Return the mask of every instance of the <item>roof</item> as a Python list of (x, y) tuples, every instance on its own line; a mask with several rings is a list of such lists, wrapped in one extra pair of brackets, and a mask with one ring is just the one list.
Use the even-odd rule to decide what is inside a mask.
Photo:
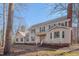
[(22, 35), (23, 36), (27, 35), (25, 34), (27, 33), (19, 31), (15, 34), (19, 34), (18, 33)]
[(18, 32), (23, 36), (25, 36), (25, 33), (23, 32)]
[(67, 16), (62, 16), (64, 17), (61, 17), (54, 19), (43, 22), (42, 23), (36, 24), (30, 27), (33, 28), (31, 27), (36, 27), (47, 24), (56, 22), (66, 20), (67, 18)]

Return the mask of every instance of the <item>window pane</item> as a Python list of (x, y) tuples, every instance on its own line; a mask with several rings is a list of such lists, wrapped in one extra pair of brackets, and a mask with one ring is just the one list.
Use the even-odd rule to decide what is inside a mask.
[(41, 31), (41, 26), (40, 28), (40, 33)]
[(32, 28), (31, 33), (35, 33), (35, 29), (33, 29)]
[(65, 22), (65, 26), (67, 26), (67, 22)]
[(17, 43), (18, 42), (18, 38), (16, 38)]
[(64, 26), (64, 23), (61, 23), (61, 26)]
[(23, 42), (23, 38), (21, 38), (22, 43)]
[(64, 38), (64, 31), (62, 31), (62, 38)]
[(50, 24), (49, 26), (49, 30), (51, 28)]
[(54, 32), (54, 38), (59, 38), (60, 36), (60, 32), (58, 31), (59, 32)]
[(60, 26), (60, 23), (57, 24)]
[(50, 33), (50, 39), (52, 39), (52, 33)]
[(45, 25), (44, 27), (40, 27), (40, 32), (45, 32)]
[(35, 41), (35, 37), (31, 37), (31, 40), (34, 41)]
[(56, 24), (53, 25), (56, 26)]
[(45, 33), (45, 25), (43, 30), (44, 30)]
[(29, 41), (29, 38), (26, 38), (26, 41)]

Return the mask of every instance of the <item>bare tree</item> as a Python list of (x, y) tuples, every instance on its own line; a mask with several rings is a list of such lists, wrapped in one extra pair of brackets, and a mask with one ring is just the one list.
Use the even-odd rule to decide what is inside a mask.
[(61, 12), (66, 11), (67, 11), (67, 8), (68, 4), (66, 3), (57, 3), (53, 4), (47, 4), (51, 7), (50, 8), (49, 12), (50, 10), (49, 15), (57, 14), (55, 13), (60, 14), (62, 15), (63, 13)]
[(11, 44), (12, 34), (12, 30), (13, 18), (14, 8), (14, 4), (13, 3), (9, 3), (8, 12), (8, 16), (7, 25), (6, 32), (5, 41), (4, 54), (5, 55), (10, 55), (11, 51)]
[[(52, 12), (51, 10), (50, 14), (55, 13), (59, 13), (60, 15), (62, 11), (63, 12), (65, 10), (67, 10), (66, 14), (67, 12), (67, 20), (69, 20), (68, 25), (68, 27), (72, 27), (72, 20), (73, 16), (72, 18), (73, 13), (72, 15), (73, 11), (73, 4), (72, 3), (66, 4), (62, 4), (58, 3), (60, 4), (55, 4), (55, 7), (54, 5)], [(72, 36), (72, 31), (71, 34), (71, 45), (73, 43)]]
[(5, 38), (5, 26), (6, 14), (6, 3), (3, 3), (3, 34), (2, 43), (2, 47), (3, 47), (5, 43), (4, 44)]

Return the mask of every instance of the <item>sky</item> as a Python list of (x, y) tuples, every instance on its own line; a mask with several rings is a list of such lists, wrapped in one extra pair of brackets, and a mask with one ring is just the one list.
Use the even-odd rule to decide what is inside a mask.
[[(27, 3), (29, 4), (24, 4), (25, 6), (24, 7), (19, 4), (15, 4), (14, 9), (14, 13), (13, 26), (13, 31), (16, 32), (18, 28), (18, 26), (20, 26), (22, 24), (26, 26), (26, 28), (28, 28), (32, 26), (33, 25), (43, 22), (50, 20), (55, 20), (53, 19), (60, 17), (68, 15), (67, 14), (67, 10), (63, 11), (64, 12), (57, 13), (55, 12), (50, 15), (49, 14), (50, 12), (56, 10), (52, 8), (54, 7), (51, 7), (51, 4), (41, 3), (29, 3), (31, 4)], [(1, 14), (0, 17), (0, 31), (2, 28), (3, 20), (2, 22), (3, 19)], [(4, 13), (3, 12), (3, 4), (0, 4), (0, 14)], [(53, 6), (56, 4), (52, 4)], [(8, 4), (7, 3), (7, 5), (8, 5)], [(50, 6), (49, 7), (49, 5), (50, 5)], [(8, 8), (7, 7), (7, 9), (8, 9)], [(19, 9), (19, 10), (18, 11), (18, 9)], [(19, 19), (19, 17), (20, 17), (20, 18)]]
[[(26, 24), (26, 26), (30, 27), (31, 26), (45, 21), (53, 19), (58, 17), (62, 17), (61, 16), (60, 14), (55, 14), (55, 13), (51, 15), (49, 15), (49, 14), (51, 10), (50, 11), (51, 7), (51, 6), (48, 5), (43, 3), (44, 4), (40, 3), (42, 4), (36, 3), (35, 4), (33, 3), (31, 4), (27, 4), (27, 6), (25, 7), (27, 7), (25, 11), (25, 13), (24, 11), (21, 15), (20, 13), (19, 16), (21, 16), (25, 18), (21, 20), (24, 20), (19, 22), (23, 23), (21, 24)], [(64, 12), (62, 16), (66, 15)], [(15, 12), (16, 15), (18, 15), (17, 13)], [(52, 10), (53, 10), (53, 9), (52, 8)], [(21, 12), (22, 12), (22, 11), (21, 10)]]
[[(13, 28), (17, 29), (20, 24), (23, 24), (26, 25), (26, 27), (29, 27), (33, 25), (38, 24), (38, 23), (44, 22), (52, 19), (52, 20), (59, 17), (64, 16), (67, 14), (66, 11), (63, 12), (61, 12), (62, 14), (52, 13), (52, 15), (49, 15), (50, 12), (53, 11), (54, 9), (52, 9), (53, 7), (49, 6), (49, 4), (46, 4), (46, 3), (31, 3), (30, 4), (28, 3), (28, 4), (25, 4), (25, 6), (22, 6), (20, 4), (15, 4), (15, 6), (14, 6), (14, 27)], [(1, 6), (0, 8), (0, 13), (4, 12), (2, 10), (4, 10), (2, 9), (3, 7), (2, 6), (3, 6), (3, 4), (0, 4), (0, 6)], [(2, 24), (2, 20), (0, 20), (0, 27), (2, 27), (1, 23)], [(54, 6), (55, 4), (52, 4)], [(0, 19), (2, 19), (1, 17)], [(19, 17), (21, 17), (19, 18)], [(7, 4), (8, 5), (8, 4)], [(2, 7), (2, 8), (1, 7)], [(8, 9), (8, 8), (7, 8)], [(19, 9), (19, 10), (18, 9)]]

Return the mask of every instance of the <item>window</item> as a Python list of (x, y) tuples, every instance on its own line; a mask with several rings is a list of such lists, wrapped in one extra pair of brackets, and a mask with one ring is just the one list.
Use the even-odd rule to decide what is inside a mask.
[(56, 24), (53, 25), (56, 26)]
[(18, 42), (18, 38), (16, 38), (17, 43)]
[(60, 36), (60, 32), (58, 31), (59, 32), (54, 32), (54, 38), (59, 38)]
[(35, 29), (33, 29), (32, 28), (31, 33), (35, 33)]
[(42, 27), (42, 32), (45, 32), (45, 27), (46, 26)]
[(45, 33), (45, 27), (44, 25), (43, 30)]
[(65, 26), (67, 26), (67, 22), (65, 22)]
[(26, 38), (25, 36), (26, 41), (29, 41), (29, 34), (26, 34)]
[(51, 28), (50, 24), (49, 26), (49, 30)]
[(40, 27), (40, 32), (45, 32), (45, 25), (44, 27)]
[(35, 37), (31, 37), (31, 40), (34, 41), (35, 41)]
[(61, 26), (64, 26), (64, 23), (61, 23)]
[(52, 24), (51, 28), (55, 27), (53, 26)]
[(41, 26), (40, 28), (40, 33), (41, 31)]
[(50, 33), (50, 39), (52, 39), (52, 33)]
[(60, 23), (57, 24), (60, 26)]
[(62, 31), (62, 38), (64, 38), (64, 31)]
[(23, 38), (21, 38), (22, 43), (23, 42)]
[(29, 41), (29, 38), (26, 38), (26, 41)]

